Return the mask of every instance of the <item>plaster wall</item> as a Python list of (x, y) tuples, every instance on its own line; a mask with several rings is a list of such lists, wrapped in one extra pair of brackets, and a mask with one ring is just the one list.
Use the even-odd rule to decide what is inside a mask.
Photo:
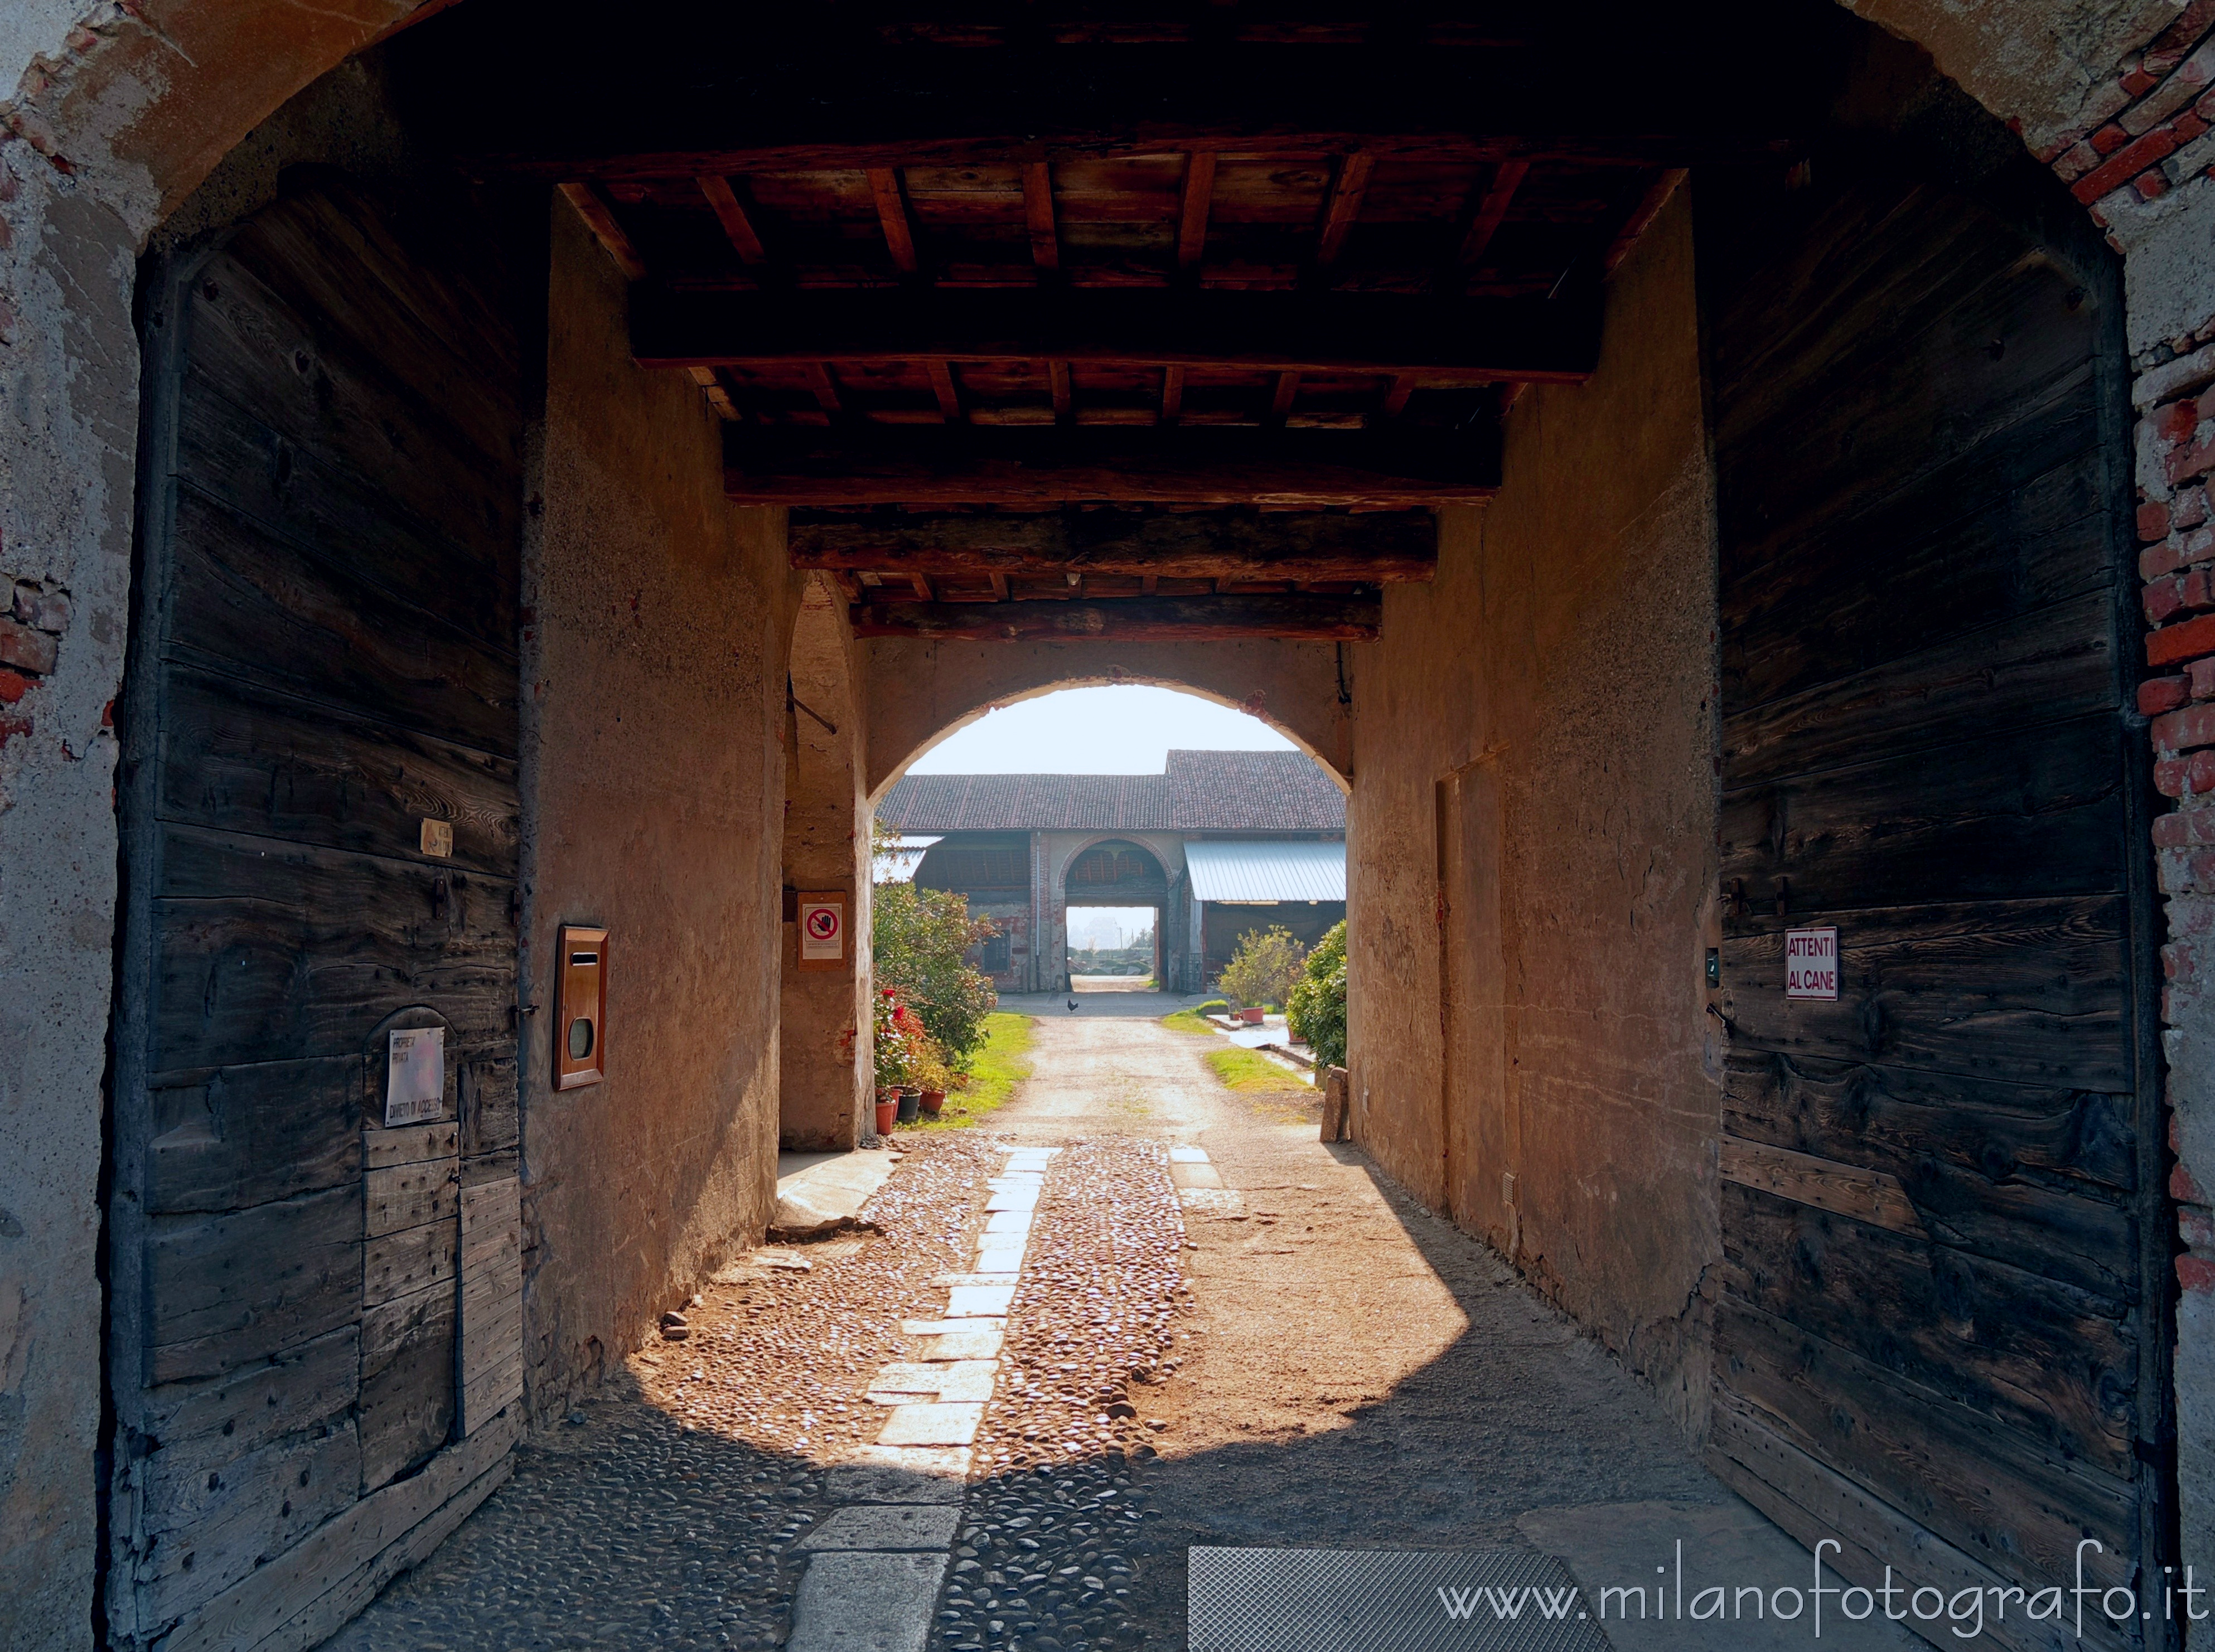
[[(563, 202), (553, 212), (543, 425), (525, 558), (523, 1172), (526, 1285), (525, 1375), (535, 1413), (544, 1416), (597, 1378), (734, 1247), (757, 1242), (773, 1206), (777, 1129), (784, 700), (787, 646), (799, 597), (776, 512), (733, 509), (722, 495), (721, 427), (687, 379), (640, 371), (628, 359), (623, 278)], [(559, 926), (568, 921), (610, 928), (606, 1081), (558, 1092), (549, 1080)]]
[(1701, 1280), (1718, 1246), (1714, 1154), (1721, 1109), (1702, 978), (1715, 872), (1715, 525), (1702, 397), (1689, 200), (1681, 190), (1611, 281), (1599, 369), (1589, 385), (1529, 392), (1509, 417), (1504, 491), (1488, 508), (1445, 512), (1437, 582), (1388, 589), (1382, 640), (1363, 649), (1355, 671), (1355, 779), (1349, 814), (1351, 1070), (1356, 1138), (1425, 1202), (1507, 1252), (1525, 1273), (1651, 1379), (1689, 1429), (1702, 1426), (1706, 1385)]
[(796, 623), (789, 671), (794, 705), (785, 721), (786, 786), (783, 884), (792, 890), (844, 890), (849, 897), (849, 964), (843, 970), (799, 970), (795, 922), (781, 926), (781, 1146), (794, 1150), (850, 1149), (865, 1132), (863, 1110), (873, 1092), (870, 1030), (869, 810), (861, 793), (855, 761), (863, 743), (855, 685), (854, 642), (836, 590), (819, 577), (807, 582)]

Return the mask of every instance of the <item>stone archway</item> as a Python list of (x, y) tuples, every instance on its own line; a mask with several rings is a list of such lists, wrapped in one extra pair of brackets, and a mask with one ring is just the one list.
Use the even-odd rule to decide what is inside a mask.
[[(10, 805), (0, 830), (10, 909), (35, 913), (38, 939), (0, 967), (7, 1000), (29, 1007), (9, 1030), (12, 1082), (32, 1098), (6, 1142), (11, 1161), (33, 1166), (9, 1214), (26, 1229), (4, 1265), (26, 1304), (18, 1331), (26, 1409), (15, 1485), (75, 1488), (25, 1515), (34, 1532), (0, 1586), (74, 1643), (89, 1612), (98, 1397), (71, 1375), (98, 1367), (97, 1243), (101, 1052), (114, 966), (114, 746), (103, 713), (116, 695), (127, 615), (137, 377), (131, 314), (133, 260), (152, 228), (285, 98), (389, 29), (440, 9), (369, 0), (350, 11), (224, 0), (111, 8), (47, 0), (9, 25), (0, 84), (14, 84), (1, 172), (0, 352), (21, 440), (3, 444), (9, 573), (34, 575), (30, 635), (14, 637), (0, 743), (0, 781)], [(2208, 792), (2193, 696), (2212, 646), (2202, 578), (2207, 424), (2195, 401), (2215, 376), (2205, 116), (2195, 110), (2197, 37), (2171, 40), (2163, 31), (2205, 27), (2205, 13), (2146, 1), (1967, 9), (1939, 0), (1862, 0), (1856, 11), (1933, 52), (1941, 65), (2056, 168), (2128, 254), (2132, 346), (2142, 408), (2153, 419), (2141, 518), (2160, 677), (2147, 704), (2165, 760), (2162, 788), (2187, 805), (2156, 829), (2177, 860), (2212, 831), (2194, 804)], [(2204, 1138), (2201, 1050), (2214, 1016), (2194, 976), (2192, 941), (2205, 902), (2194, 868), (2165, 867), (2175, 909), (2169, 1008), (2181, 1159), (2175, 1184), (2198, 1215), (2215, 1176), (2215, 1146)], [(1261, 682), (1273, 718), (1341, 774), (1351, 772), (1350, 742), (1338, 739), (1329, 676), (1297, 645), (1250, 646), (1284, 652), (1240, 683), (1208, 682), (1235, 704)], [(938, 726), (1046, 677), (1043, 664), (993, 669), (912, 645), (870, 650), (873, 681), (904, 669), (948, 686), (917, 727)], [(2187, 1255), (2180, 1386), (2197, 1393), (2206, 1374), (2211, 1264), (2202, 1246)], [(872, 791), (929, 739), (911, 730), (871, 755)], [(1184, 668), (1132, 653), (1133, 680), (1179, 681)], [(2207, 1534), (2206, 1511), (2187, 1510), (2187, 1547)], [(2206, 1439), (2207, 1417), (2187, 1403), (2187, 1435)]]

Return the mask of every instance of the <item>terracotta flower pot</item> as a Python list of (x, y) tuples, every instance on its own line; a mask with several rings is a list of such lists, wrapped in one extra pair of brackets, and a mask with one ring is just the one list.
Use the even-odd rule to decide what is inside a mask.
[(893, 1129), (899, 1104), (896, 1097), (888, 1098), (881, 1097), (874, 1101), (875, 1127), (879, 1136), (888, 1135)]
[(946, 1092), (925, 1089), (920, 1092), (919, 1100), (920, 1108), (923, 1114), (932, 1117), (939, 1116), (944, 1103)]

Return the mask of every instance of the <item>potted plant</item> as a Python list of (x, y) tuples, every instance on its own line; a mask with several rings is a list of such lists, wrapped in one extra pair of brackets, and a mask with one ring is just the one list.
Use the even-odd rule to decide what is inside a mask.
[(902, 1002), (896, 988), (880, 988), (874, 1001), (873, 1049), (878, 1134), (889, 1135), (895, 1123), (913, 1123), (917, 1103), (908, 1089), (908, 1075), (917, 1041), (923, 1037), (921, 1024)]
[(919, 1110), (923, 1115), (936, 1117), (940, 1114), (953, 1078), (941, 1047), (927, 1036), (919, 1040), (911, 1058), (909, 1080), (917, 1088)]

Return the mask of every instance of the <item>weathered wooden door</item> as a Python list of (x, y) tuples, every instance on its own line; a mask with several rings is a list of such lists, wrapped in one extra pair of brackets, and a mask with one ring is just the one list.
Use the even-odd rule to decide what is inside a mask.
[[(1884, 1564), (1937, 1587), (2071, 1585), (2081, 1538), (2089, 1579), (2146, 1586), (2156, 1618), (2107, 1626), (2088, 1613), (2087, 1640), (2163, 1639), (2159, 1587), (2168, 1480), (2168, 1294), (2143, 737), (2126, 719), (2138, 676), (2127, 529), (2129, 460), (2118, 263), (2050, 179), (2007, 174), (1971, 192), (1879, 177), (1843, 178), (1820, 160), (1812, 187), (1709, 193), (1700, 219), (1720, 486), (1724, 732), (1724, 1004), (1734, 1026), (1724, 1126), (1715, 1459), (1727, 1477), (1801, 1537), (1843, 1539), (1849, 1573), (1874, 1581)], [(1836, 1001), (1785, 996), (1786, 932), (1836, 926), (1841, 963)], [(2074, 1624), (2025, 1623), (2020, 1604), (1986, 1632), (2017, 1645), (2063, 1645)]]
[[(329, 178), (258, 213), (211, 251), (148, 272), (138, 611), (121, 727), (127, 895), (114, 1074), (112, 1370), (118, 1423), (108, 1614), (119, 1644), (245, 1648), (280, 1630), (307, 1644), (451, 1526), (501, 1471), (521, 1387), (515, 1056), (519, 346), (511, 304), (457, 233), (428, 221), (409, 229)], [(409, 1123), (387, 1123), (387, 1053), (394, 1028), (435, 1031), (445, 1044), (443, 1092)]]

